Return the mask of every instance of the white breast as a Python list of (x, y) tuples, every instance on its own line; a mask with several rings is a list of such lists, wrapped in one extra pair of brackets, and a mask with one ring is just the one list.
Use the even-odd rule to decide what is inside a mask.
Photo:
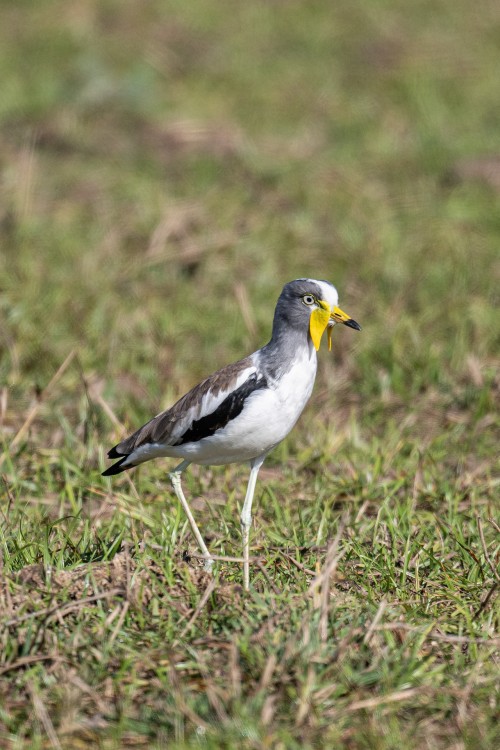
[(250, 460), (270, 450), (285, 438), (297, 421), (311, 395), (316, 375), (317, 363), (315, 351), (311, 346), (309, 350), (299, 352), (290, 369), (275, 380), (268, 381), (268, 387), (256, 391), (248, 397), (241, 413), (213, 435), (194, 443), (189, 443), (178, 447), (175, 454), (199, 464), (222, 464)]

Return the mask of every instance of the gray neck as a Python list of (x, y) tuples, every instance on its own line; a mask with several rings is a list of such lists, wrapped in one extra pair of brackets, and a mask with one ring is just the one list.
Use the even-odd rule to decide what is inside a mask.
[(260, 362), (267, 375), (273, 379), (281, 376), (290, 370), (295, 361), (299, 358), (316, 358), (316, 352), (308, 333), (303, 325), (298, 329), (275, 318), (271, 340), (260, 350), (261, 354)]

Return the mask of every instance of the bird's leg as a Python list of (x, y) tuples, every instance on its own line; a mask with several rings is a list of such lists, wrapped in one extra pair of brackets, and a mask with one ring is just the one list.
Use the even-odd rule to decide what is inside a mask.
[(214, 562), (200, 532), (188, 503), (184, 495), (181, 484), (181, 475), (183, 470), (189, 466), (190, 462), (184, 459), (169, 475), (170, 480), (175, 493), (184, 510), (196, 539), (205, 559), (204, 568), (210, 573)]
[(251, 511), (257, 477), (260, 468), (264, 460), (265, 455), (251, 461), (251, 469), (245, 498), (240, 518), (242, 535), (243, 549), (243, 567), (244, 589), (249, 590), (249, 539), (252, 517)]

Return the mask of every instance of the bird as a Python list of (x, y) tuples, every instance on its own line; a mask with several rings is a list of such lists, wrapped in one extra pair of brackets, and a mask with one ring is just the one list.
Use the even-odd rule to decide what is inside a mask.
[(183, 459), (169, 474), (173, 490), (185, 513), (203, 556), (205, 569), (210, 572), (214, 561), (198, 527), (181, 485), (181, 475), (190, 464), (217, 465), (248, 462), (251, 469), (240, 517), (243, 552), (243, 587), (248, 591), (250, 583), (249, 539), (252, 520), (252, 506), (258, 473), (267, 455), (285, 438), (295, 425), (311, 395), (317, 371), (317, 356), (323, 335), (326, 330), (330, 350), (332, 327), (338, 323), (359, 331), (362, 327), (338, 306), (338, 292), (331, 282), (301, 277), (285, 284), (276, 304), (270, 341), (252, 354), (222, 368), (195, 386), (168, 409), (160, 413), (108, 451), (108, 459), (119, 459), (103, 472), (102, 476), (112, 476), (159, 457)]

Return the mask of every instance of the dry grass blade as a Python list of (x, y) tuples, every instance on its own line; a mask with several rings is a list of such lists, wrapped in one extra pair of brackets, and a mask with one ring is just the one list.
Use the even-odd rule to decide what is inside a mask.
[(384, 599), (381, 601), (375, 616), (368, 629), (364, 637), (363, 641), (365, 644), (369, 644), (374, 632), (377, 628), (385, 610), (387, 606), (387, 601)]
[(115, 640), (119, 634), (123, 625), (124, 621), (130, 606), (130, 602), (125, 601), (122, 607), (121, 606), (121, 611), (116, 624), (110, 637), (109, 640), (110, 645), (114, 643)]
[(484, 532), (481, 520), (478, 516), (477, 519), (477, 524), (482, 547), (485, 558), (498, 585), (500, 582), (500, 575), (495, 565), (491, 559), (489, 555), (484, 535)]
[(69, 660), (64, 657), (54, 654), (40, 654), (36, 655), (33, 655), (22, 657), (13, 662), (0, 667), (0, 675), (35, 664), (39, 662), (69, 662)]
[(279, 595), (283, 592), (281, 590), (275, 583), (269, 575), (266, 569), (264, 564), (259, 560), (255, 562), (256, 566), (261, 572), (266, 580), (267, 583), (276, 595)]
[(239, 662), (239, 650), (236, 642), (232, 640), (230, 647), (230, 653), (229, 670), (231, 681), (231, 685), (234, 696), (240, 699), (242, 688), (242, 675)]
[(450, 634), (442, 633), (436, 630), (413, 626), (403, 622), (387, 623), (375, 628), (376, 631), (382, 631), (386, 630), (397, 631), (407, 631), (421, 634), (427, 632), (426, 637), (445, 642), (460, 644), (482, 644), (494, 647), (500, 646), (500, 637), (486, 638), (477, 638), (465, 636), (458, 636)]
[(246, 287), (242, 283), (238, 282), (234, 286), (234, 292), (240, 308), (244, 322), (252, 342), (256, 340), (257, 332), (257, 326), (255, 320), (255, 315), (249, 299)]
[(488, 606), (498, 588), (497, 582), (494, 582), (492, 586), (478, 608), (474, 614), (473, 619), (477, 619), (479, 616)]
[(382, 696), (355, 701), (347, 706), (346, 709), (349, 712), (353, 712), (368, 709), (373, 709), (385, 704), (405, 701), (416, 698), (418, 696), (429, 695), (429, 689), (419, 688), (411, 688), (404, 690), (398, 691)]
[(500, 527), (493, 517), (488, 519), (489, 522), (495, 530), (496, 532), (500, 534)]
[(123, 588), (116, 588), (109, 591), (87, 597), (76, 602), (72, 602), (64, 605), (56, 605), (52, 607), (47, 607), (28, 614), (6, 620), (4, 625), (8, 627), (15, 626), (30, 620), (41, 617), (50, 617), (54, 615), (62, 617), (87, 605), (103, 599), (111, 598), (124, 593)]
[(315, 671), (313, 666), (309, 664), (307, 671), (305, 682), (303, 683), (301, 695), (298, 702), (298, 707), (295, 720), (295, 726), (300, 727), (306, 721), (311, 709), (311, 695), (315, 677)]
[(28, 683), (28, 688), (31, 695), (31, 698), (35, 715), (44, 728), (52, 748), (56, 750), (62, 750), (62, 747), (57, 736), (55, 729), (45, 705), (32, 685)]
[(278, 661), (277, 654), (271, 653), (268, 658), (265, 665), (260, 678), (258, 689), (260, 691), (265, 691), (271, 682), (273, 675), (277, 665)]
[[(21, 441), (35, 419), (40, 409), (44, 399), (49, 395), (54, 386), (62, 376), (77, 353), (74, 348), (67, 356), (42, 392), (38, 400), (31, 408), (23, 424), (14, 437), (10, 445), (10, 450), (16, 447)], [(5, 457), (6, 456), (0, 456), (0, 467)]]
[(316, 600), (318, 589), (320, 589), (319, 605), (320, 610), (319, 627), (318, 625), (320, 639), (323, 643), (326, 641), (328, 633), (328, 617), (330, 597), (330, 580), (335, 571), (339, 561), (345, 553), (345, 549), (338, 552), (338, 547), (346, 526), (347, 516), (345, 516), (340, 520), (336, 535), (334, 539), (328, 548), (325, 563), (319, 573), (311, 583), (308, 590), (308, 594)]
[[(238, 563), (242, 564), (244, 561), (243, 557), (227, 556), (223, 555), (211, 554), (211, 558), (216, 561)], [(256, 556), (248, 558), (251, 564), (256, 564), (260, 562), (265, 561), (265, 557), (254, 557)], [(189, 557), (202, 561), (206, 560), (204, 556), (196, 553), (190, 553)]]
[(304, 572), (308, 575), (315, 576), (316, 572), (308, 568), (301, 563), (297, 560), (291, 555), (284, 551), (281, 551), (282, 556), (289, 560), (296, 568)]
[(175, 640), (172, 645), (173, 648), (181, 641), (192, 627), (196, 620), (199, 616), (218, 584), (216, 578), (212, 578), (205, 590), (193, 614), (182, 630), (178, 637)]

